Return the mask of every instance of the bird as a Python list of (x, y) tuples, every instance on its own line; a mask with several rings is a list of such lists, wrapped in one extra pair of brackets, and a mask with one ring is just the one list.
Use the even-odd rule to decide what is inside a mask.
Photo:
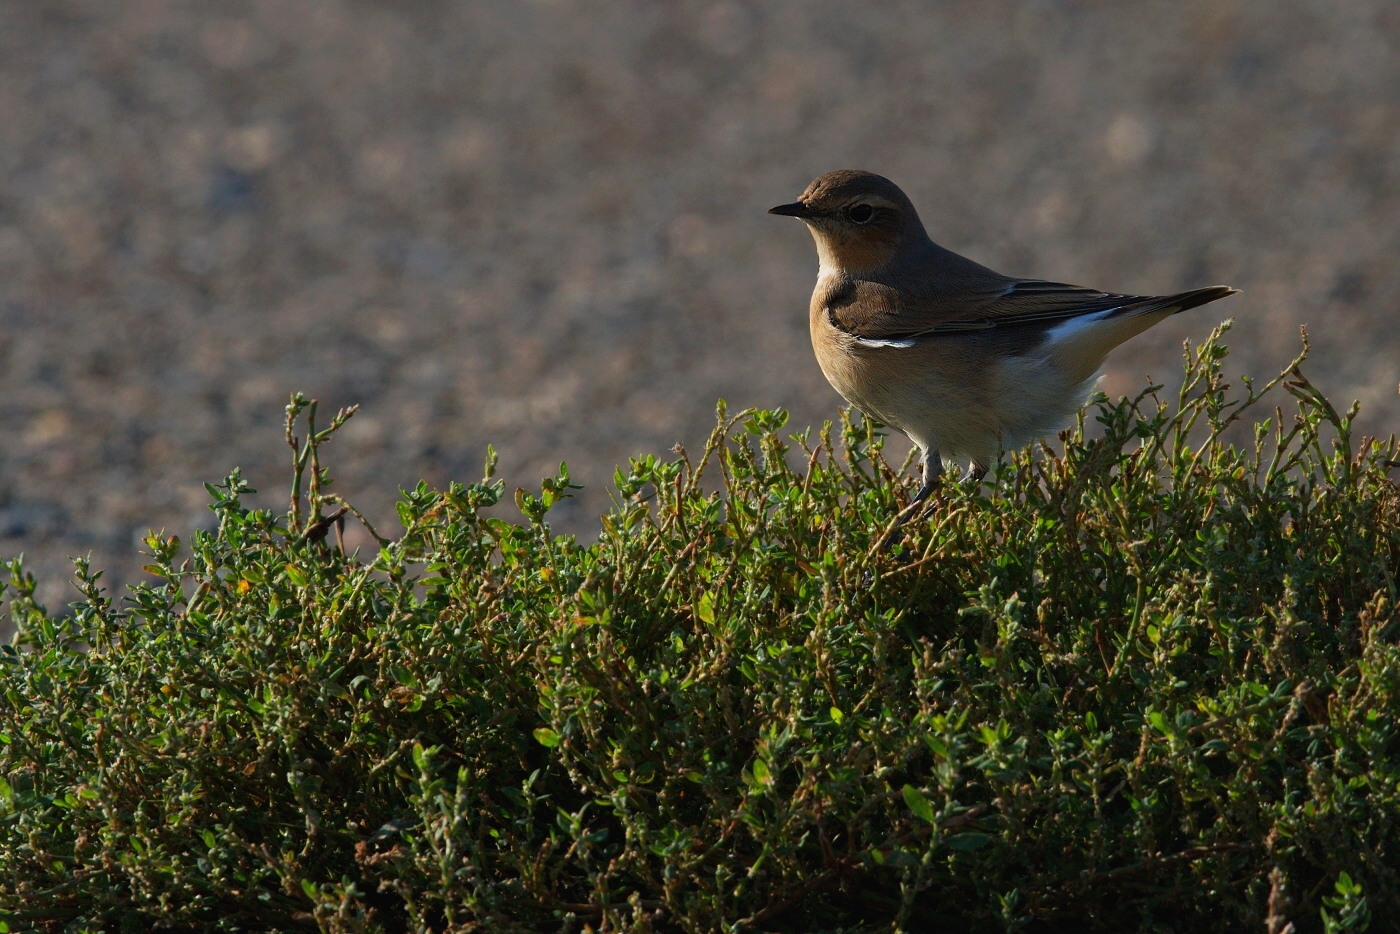
[(774, 207), (767, 213), (801, 218), (815, 241), (820, 266), (809, 308), (810, 333), (817, 361), (826, 379), (844, 399), (870, 417), (905, 433), (922, 453), (922, 485), (906, 510), (912, 510), (938, 489), (946, 460), (969, 464), (965, 479), (981, 480), (1000, 450), (1013, 450), (1064, 427), (1087, 402), (1110, 350), (1172, 315), (1238, 293), (1227, 285), (1199, 288), (1164, 296), (1118, 294), (1064, 283), (1005, 276), (932, 242), (910, 199), (893, 181), (871, 172), (846, 169), (827, 173), (813, 180), (797, 201)]

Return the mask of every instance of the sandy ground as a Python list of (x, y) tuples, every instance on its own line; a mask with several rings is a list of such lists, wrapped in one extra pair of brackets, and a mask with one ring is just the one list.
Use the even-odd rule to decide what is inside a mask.
[(828, 2), (434, 2), (42, 0), (0, 4), (0, 555), (25, 554), (50, 604), (67, 602), (67, 557), (90, 551), (115, 586), (140, 577), (136, 542), (149, 526), (183, 534), (209, 521), (203, 484), (240, 465), (268, 505), (282, 503), (288, 475), (280, 421), (289, 391), (364, 408), (328, 453), (340, 490), (390, 529), (397, 486), (478, 477), (485, 444), (495, 443), (508, 485), (532, 485), (566, 458), (585, 491), (557, 515), (559, 526), (586, 535), (606, 505), (611, 468), (631, 455), (701, 442), (716, 402), (789, 408), (798, 427), (833, 417), (839, 403), (812, 360), (804, 317), (816, 256), (800, 224), (764, 214), (826, 169), (855, 166), (885, 173), (909, 190), (935, 240), (1003, 271), (1132, 292), (1159, 292), (1224, 282), (1246, 294), (1168, 322), (1115, 354), (1104, 386), (1117, 393), (1178, 372), (1181, 340), (1203, 337), (1222, 316), (1237, 315), (1231, 371), (1269, 375), (1296, 350), (1300, 322), (1312, 328), (1315, 379), (1339, 400), (1362, 399), (1364, 429), (1388, 433), (1400, 426), (1400, 6), (1392, 0), (1172, 0), (1112, 3), (1005, 0), (852, 4)]

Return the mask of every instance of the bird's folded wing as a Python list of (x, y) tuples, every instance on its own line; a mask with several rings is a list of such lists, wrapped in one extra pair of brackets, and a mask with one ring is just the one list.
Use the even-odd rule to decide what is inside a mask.
[(926, 336), (972, 332), (998, 328), (1044, 325), (1149, 301), (1153, 297), (1115, 294), (1067, 284), (1036, 280), (1004, 280), (998, 283), (983, 283), (946, 295), (915, 295), (874, 283), (859, 283), (845, 302), (834, 302), (828, 307), (835, 325), (861, 339), (898, 345)]

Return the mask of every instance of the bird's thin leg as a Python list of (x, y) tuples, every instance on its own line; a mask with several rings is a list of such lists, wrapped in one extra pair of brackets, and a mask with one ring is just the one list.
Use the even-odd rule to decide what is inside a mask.
[(943, 467), (941, 457), (936, 449), (924, 450), (922, 469), (922, 485), (908, 506), (904, 510), (900, 520), (900, 526), (915, 515), (920, 505), (939, 488)]
[(974, 461), (969, 467), (966, 473), (961, 480), (961, 484), (966, 485), (970, 482), (974, 487), (982, 481), (988, 471), (988, 466), (982, 463)]
[(942, 471), (941, 457), (936, 449), (921, 449), (923, 454), (922, 475), (922, 485), (912, 500), (898, 515), (895, 522), (887, 531), (878, 548), (887, 552), (895, 547), (903, 538), (902, 527), (921, 512), (921, 505), (939, 488)]

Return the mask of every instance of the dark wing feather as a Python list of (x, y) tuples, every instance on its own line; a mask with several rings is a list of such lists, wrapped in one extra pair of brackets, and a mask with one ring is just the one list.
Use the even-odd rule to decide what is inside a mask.
[(885, 286), (873, 290), (855, 289), (844, 307), (830, 308), (836, 324), (861, 339), (882, 344), (905, 345), (922, 338), (995, 329), (1035, 327), (1044, 328), (1080, 316), (1118, 310), (1118, 314), (1140, 314), (1169, 309), (1179, 312), (1232, 294), (1236, 291), (1220, 285), (1167, 296), (1148, 296), (1112, 293), (1061, 283), (1038, 280), (1005, 280), (994, 293), (984, 288), (957, 295), (931, 295), (915, 298)]

